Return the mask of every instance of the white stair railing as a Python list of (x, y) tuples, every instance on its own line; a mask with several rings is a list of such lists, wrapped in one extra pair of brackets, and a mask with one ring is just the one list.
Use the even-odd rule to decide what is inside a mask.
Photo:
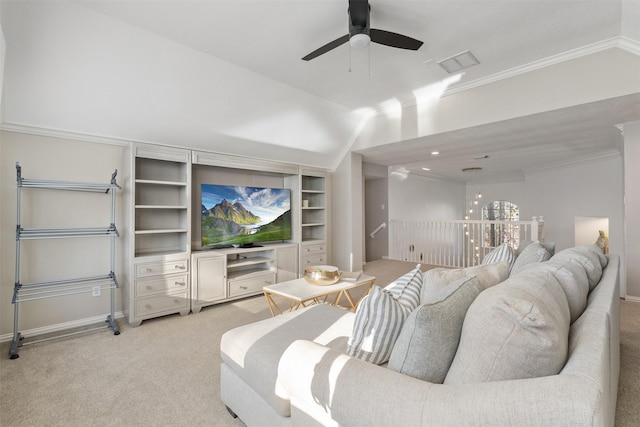
[(486, 254), (505, 241), (515, 249), (524, 240), (544, 241), (543, 230), (544, 219), (540, 217), (533, 217), (531, 221), (499, 221), (477, 220), (431, 221), (413, 221), (391, 220), (389, 224), (389, 237), (390, 243), (389, 258), (414, 262), (452, 267), (465, 267), (479, 265)]

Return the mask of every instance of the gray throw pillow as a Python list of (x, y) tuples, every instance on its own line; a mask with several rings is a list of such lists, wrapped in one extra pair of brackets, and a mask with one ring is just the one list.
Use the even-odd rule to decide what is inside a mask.
[(483, 289), (477, 278), (470, 276), (456, 280), (442, 290), (443, 299), (420, 305), (409, 315), (393, 348), (389, 361), (388, 367), (397, 372), (434, 383), (443, 383), (456, 352), (458, 346), (464, 318), (470, 305)]
[(470, 306), (464, 321), (459, 347), (445, 379), (445, 384), (456, 384), (500, 381), (556, 375), (565, 364), (567, 356), (570, 315), (568, 303), (564, 291), (555, 276), (549, 272), (530, 268), (481, 293)]
[(550, 256), (549, 252), (538, 242), (532, 242), (525, 247), (515, 260), (511, 269), (510, 275), (512, 275), (516, 273), (523, 268), (526, 264), (537, 263), (542, 262), (548, 260)]
[(426, 303), (432, 300), (432, 295), (438, 293), (449, 284), (454, 281), (469, 276), (475, 276), (478, 280), (483, 290), (502, 282), (508, 278), (510, 265), (507, 261), (503, 261), (495, 263), (455, 269), (447, 268), (439, 268), (431, 269), (423, 273), (424, 277), (424, 281), (421, 292), (421, 303)]

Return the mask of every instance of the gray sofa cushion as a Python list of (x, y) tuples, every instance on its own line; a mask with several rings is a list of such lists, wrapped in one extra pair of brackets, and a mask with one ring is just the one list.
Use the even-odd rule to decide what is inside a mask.
[[(558, 280), (566, 296), (570, 312), (570, 322), (573, 323), (584, 311), (587, 304), (587, 298), (589, 291), (589, 283), (586, 271), (583, 264), (575, 260), (568, 260), (562, 263), (553, 262), (549, 261), (538, 265), (535, 268), (540, 271), (548, 271)], [(531, 265), (525, 267), (527, 270)]]
[(278, 363), (286, 348), (296, 339), (310, 340), (342, 352), (346, 351), (347, 341), (353, 326), (354, 313), (323, 304), (319, 304), (229, 330), (221, 337), (220, 348), (222, 361), (239, 377), (261, 396), (281, 416), (290, 416), (290, 403), (287, 396), (275, 392), (278, 388)]
[(538, 242), (532, 242), (525, 247), (519, 254), (515, 260), (512, 266), (510, 274), (514, 274), (521, 270), (525, 265), (533, 263), (537, 263), (545, 261), (549, 259), (550, 255), (548, 251)]
[(557, 264), (562, 264), (574, 260), (583, 265), (587, 274), (589, 283), (589, 291), (593, 290), (601, 278), (603, 268), (607, 266), (608, 258), (603, 253), (601, 249), (594, 245), (584, 245), (563, 250), (554, 255), (550, 260)]
[(508, 278), (509, 274), (509, 265), (508, 261), (501, 261), (501, 262), (484, 265), (455, 269), (447, 268), (435, 268), (424, 272), (424, 279), (421, 294), (421, 303), (426, 303), (432, 300), (432, 298), (453, 281), (458, 280), (464, 277), (473, 275), (477, 278), (482, 289), (486, 289), (497, 284), (502, 282)]
[(352, 334), (348, 342), (347, 354), (372, 363), (379, 364), (387, 362), (405, 321), (411, 312), (419, 303), (420, 290), (423, 279), (419, 264), (415, 269), (400, 278), (383, 289), (374, 286), (366, 297), (359, 304), (356, 313)]
[(482, 290), (481, 286), (477, 278), (471, 276), (459, 279), (450, 284), (442, 291), (443, 299), (422, 305), (412, 311), (405, 323), (392, 351), (388, 364), (389, 368), (407, 375), (435, 383), (443, 382), (455, 354), (459, 342), (462, 326), (466, 312), (473, 301)]
[(527, 268), (519, 274), (511, 277), (506, 281), (481, 293), (472, 304), (468, 311), (464, 321), (459, 347), (445, 380), (445, 384), (484, 382), (537, 377), (557, 374), (564, 365), (567, 355), (570, 314), (567, 299), (558, 280), (551, 273)]

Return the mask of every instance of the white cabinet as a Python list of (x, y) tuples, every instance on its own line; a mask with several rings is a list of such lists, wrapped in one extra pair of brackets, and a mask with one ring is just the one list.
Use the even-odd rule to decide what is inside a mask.
[(277, 273), (276, 282), (282, 282), (292, 280), (298, 278), (298, 245), (292, 245), (284, 245), (278, 248), (276, 253), (277, 259)]
[(174, 313), (188, 314), (190, 310), (190, 248), (191, 174), (190, 151), (186, 150), (142, 144), (134, 144), (131, 167), (133, 180), (130, 191), (132, 203), (131, 220), (132, 224), (131, 243), (131, 271), (129, 283), (125, 285), (125, 291), (123, 295), (123, 310), (131, 326), (138, 326), (143, 320)]
[(124, 301), (125, 313), (131, 326), (139, 326), (143, 320), (169, 314), (178, 313), (185, 315), (190, 312), (189, 259), (182, 257), (167, 257), (160, 260), (153, 261), (145, 260), (133, 262), (133, 278), (130, 288), (126, 289)]
[(297, 244), (279, 244), (267, 245), (263, 247), (218, 249), (198, 252), (194, 252), (191, 257), (191, 264), (193, 268), (191, 279), (191, 310), (196, 313), (206, 306), (235, 299), (261, 294), (264, 286), (296, 278), (298, 261)]
[(226, 285), (226, 257), (213, 251), (204, 251), (192, 254), (191, 260), (191, 264), (193, 268), (191, 278), (191, 309), (194, 313), (198, 313), (202, 308), (227, 298)]

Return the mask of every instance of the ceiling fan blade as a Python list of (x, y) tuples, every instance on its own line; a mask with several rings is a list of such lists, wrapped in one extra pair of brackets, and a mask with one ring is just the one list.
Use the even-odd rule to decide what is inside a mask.
[(375, 29), (370, 29), (370, 33), (371, 41), (380, 44), (397, 48), (412, 50), (418, 50), (422, 46), (423, 42), (407, 36), (383, 30)]
[(308, 61), (317, 57), (349, 41), (349, 35), (345, 35), (325, 45), (314, 51), (302, 58), (302, 60)]

